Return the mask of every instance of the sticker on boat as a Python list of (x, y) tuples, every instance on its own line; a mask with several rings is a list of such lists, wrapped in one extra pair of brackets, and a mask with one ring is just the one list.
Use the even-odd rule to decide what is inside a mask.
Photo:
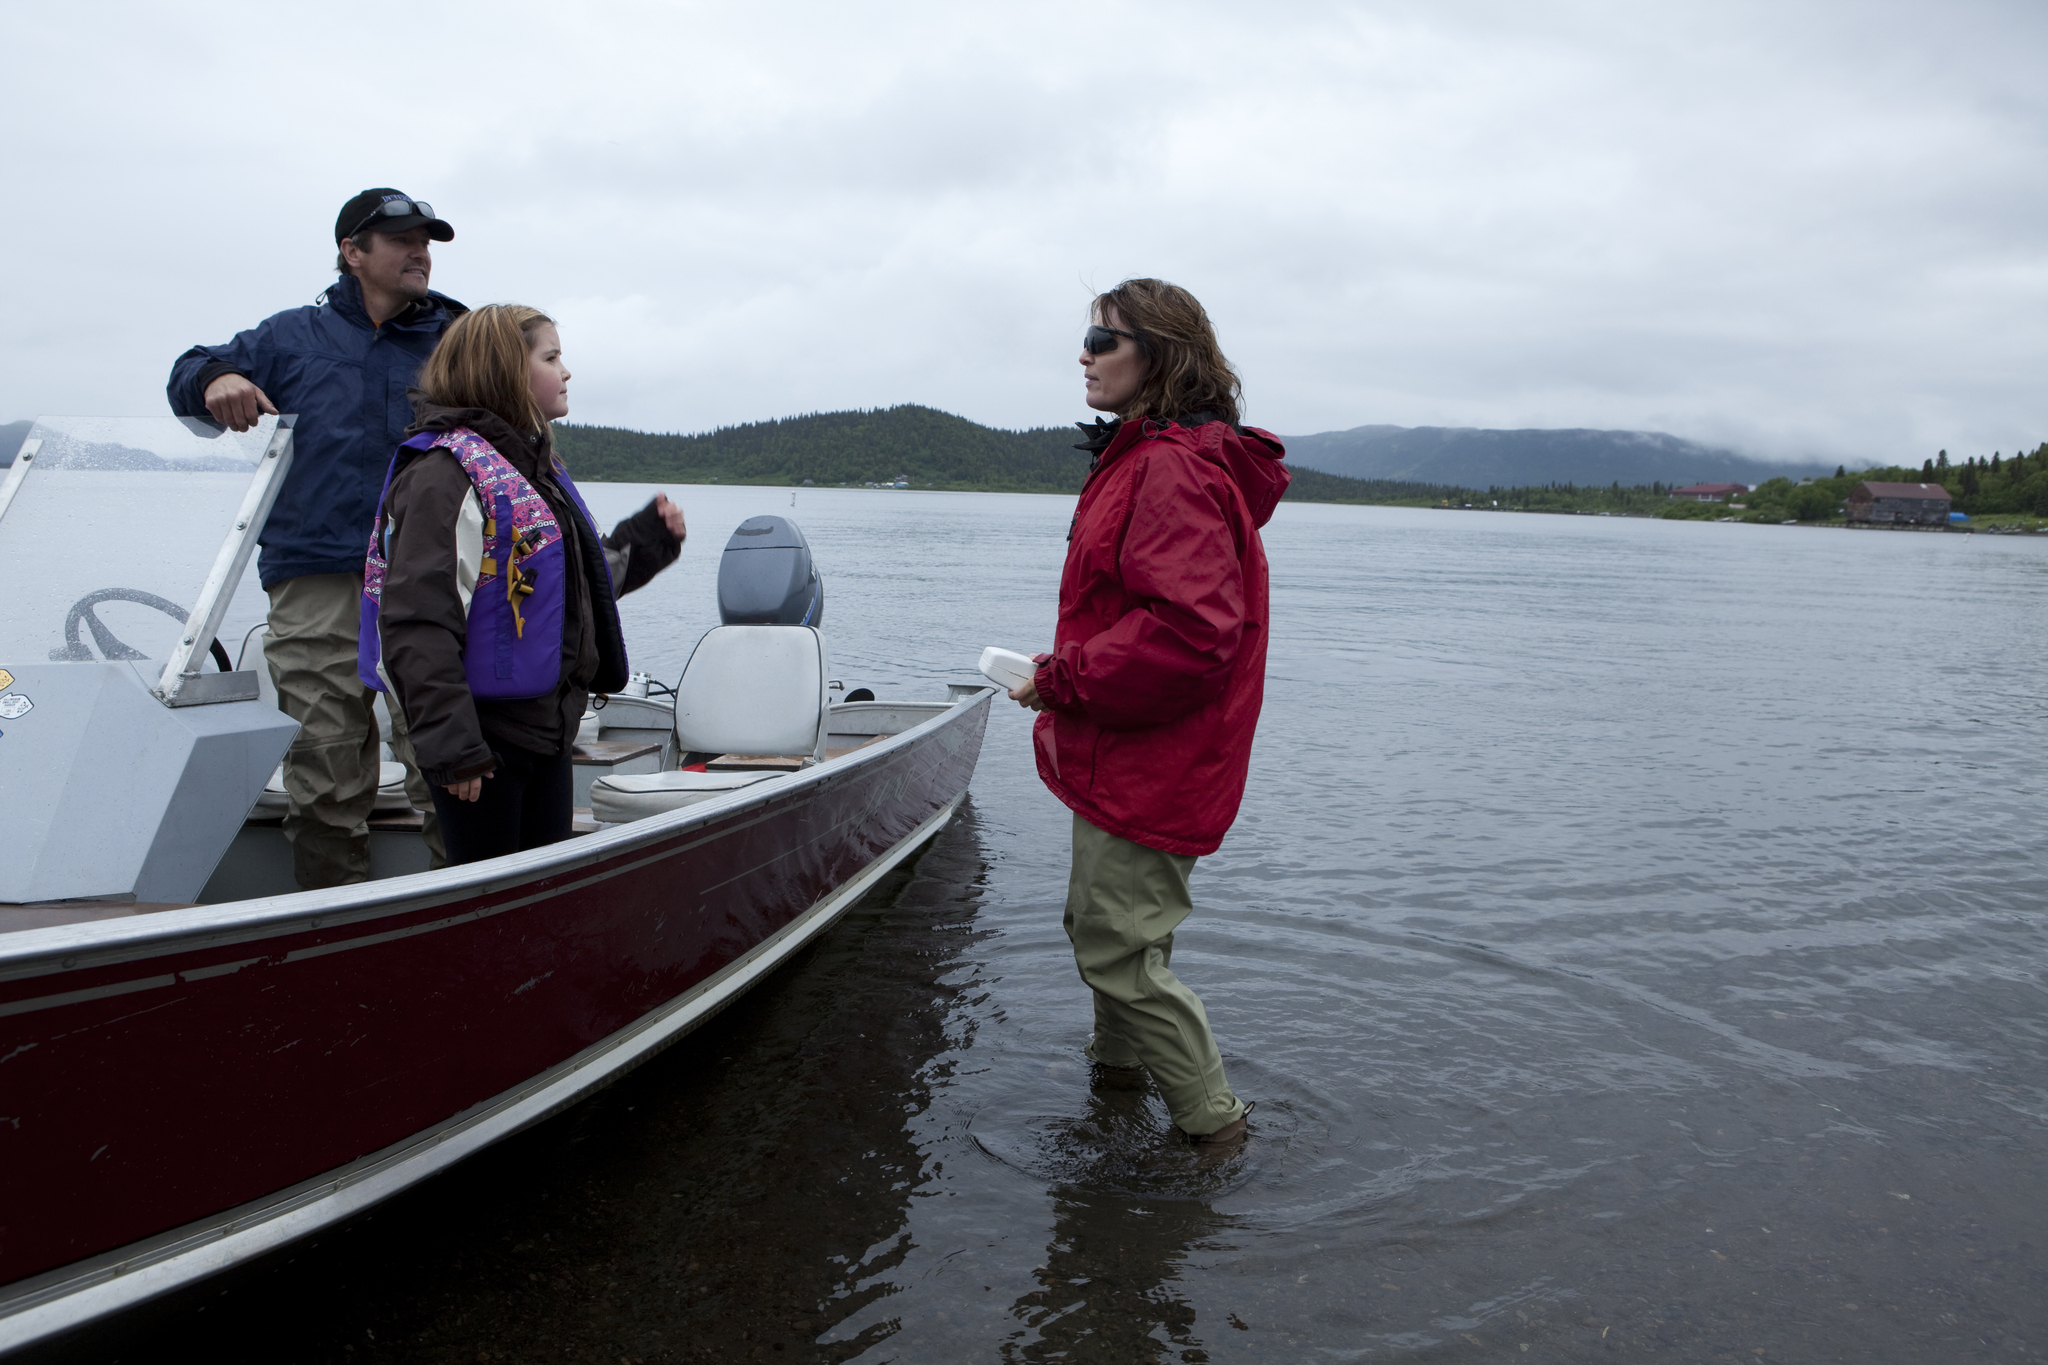
[(18, 719), (33, 709), (33, 703), (27, 696), (20, 694), (8, 694), (0, 697), (0, 719)]

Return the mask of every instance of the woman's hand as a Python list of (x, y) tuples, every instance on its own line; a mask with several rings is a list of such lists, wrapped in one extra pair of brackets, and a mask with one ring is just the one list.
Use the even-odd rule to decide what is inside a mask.
[(1036, 711), (1044, 711), (1049, 709), (1049, 703), (1044, 700), (1039, 693), (1033, 678), (1010, 690), (1008, 696), (1023, 706)]
[(468, 802), (474, 802), (480, 798), (482, 782), (486, 774), (456, 783), (444, 784), (444, 789), (456, 799)]
[(687, 535), (685, 518), (682, 509), (670, 501), (665, 494), (658, 494), (655, 503), (656, 509), (667, 529), (677, 542), (683, 542)]

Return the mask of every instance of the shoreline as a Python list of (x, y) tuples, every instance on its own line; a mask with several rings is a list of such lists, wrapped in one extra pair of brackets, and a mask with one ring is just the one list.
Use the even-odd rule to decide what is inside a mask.
[[(1433, 504), (1419, 510), (1524, 514), (1688, 522), (1718, 525), (1731, 524), (1772, 527), (1781, 526), (1869, 531), (1981, 534), (2048, 534), (2048, 518), (2025, 523), (1974, 519), (1970, 522), (1929, 525), (1893, 523), (1852, 522), (1839, 518), (1817, 521), (1752, 519), (1741, 517), (1671, 517), (1649, 512), (1597, 512), (1582, 510), (1461, 506)], [(1386, 504), (1330, 503), (1325, 505), (1383, 505), (1414, 506), (1410, 504)]]
[[(1644, 511), (1604, 512), (1579, 509), (1491, 507), (1410, 501), (1368, 502), (1349, 500), (1283, 497), (1282, 504), (1359, 507), (1383, 507), (1410, 510), (1691, 522), (1718, 525), (1786, 526), (1871, 531), (2013, 535), (2048, 534), (2048, 518), (2035, 518), (2028, 524), (2003, 521), (1975, 520), (1967, 524), (1929, 525), (1848, 522), (1839, 518), (1821, 521), (1752, 520), (1741, 517), (1672, 517)], [(818, 485), (729, 482), (702, 480), (585, 479), (583, 484), (655, 487), (754, 489), (780, 494), (836, 492), (990, 494), (1077, 498), (1078, 492), (1043, 489), (958, 486)], [(2014, 516), (2019, 514), (1989, 514), (1993, 516)]]

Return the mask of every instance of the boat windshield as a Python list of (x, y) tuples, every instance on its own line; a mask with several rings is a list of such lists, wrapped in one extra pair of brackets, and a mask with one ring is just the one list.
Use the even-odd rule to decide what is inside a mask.
[[(280, 474), (281, 460), (265, 460), (278, 424), (272, 416), (247, 433), (232, 433), (203, 420), (161, 417), (39, 417), (10, 467), (0, 467), (0, 662), (89, 661), (103, 658), (169, 660), (202, 597), (231, 597), (245, 575), (234, 571), (215, 593), (206, 591), (220, 564), (240, 570), (247, 558), (228, 559), (223, 540), (253, 538), (260, 524), (237, 535), (236, 522), (253, 489)], [(198, 640), (194, 662), (204, 658), (207, 640)]]

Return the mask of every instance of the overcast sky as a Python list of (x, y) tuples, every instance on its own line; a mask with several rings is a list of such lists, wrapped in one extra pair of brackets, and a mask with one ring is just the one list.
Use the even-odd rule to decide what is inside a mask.
[(158, 412), (171, 359), (314, 297), (331, 277), (333, 217), (351, 192), (384, 183), (430, 200), (458, 233), (436, 252), (435, 287), (466, 302), (527, 301), (561, 319), (576, 420), (685, 432), (809, 411), (918, 402), (1012, 428), (1081, 418), (1076, 348), (1090, 291), (1145, 273), (1186, 285), (1204, 301), (1245, 381), (1248, 421), (1288, 434), (1369, 424), (1655, 428), (1764, 455), (1876, 461), (2030, 448), (2048, 434), (2048, 4), (2023, 3), (1765, 3), (957, 4), (205, 4), (10, 3), (1, 12), (10, 62), (4, 137), (10, 209), (0, 220), (6, 329), (0, 420), (46, 412)]

